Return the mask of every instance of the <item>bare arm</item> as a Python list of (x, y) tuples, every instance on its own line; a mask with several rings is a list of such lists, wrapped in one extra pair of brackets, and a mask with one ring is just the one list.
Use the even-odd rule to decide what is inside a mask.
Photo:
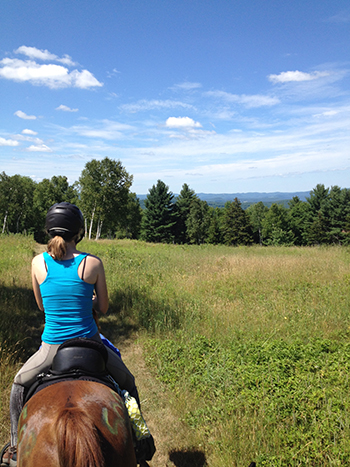
[(99, 271), (95, 285), (95, 295), (93, 299), (93, 309), (103, 314), (107, 313), (109, 303), (108, 296), (104, 267), (101, 261), (100, 263)]
[(43, 303), (40, 290), (40, 286), (39, 286), (42, 281), (40, 277), (42, 274), (40, 266), (42, 261), (43, 261), (42, 256), (43, 255), (40, 255), (33, 258), (32, 263), (32, 282), (34, 295), (39, 309), (42, 311), (44, 311)]
[[(108, 296), (105, 273), (103, 264), (101, 260), (96, 256), (88, 255), (86, 258), (86, 262), (83, 280), (91, 284), (94, 284), (95, 293), (92, 305), (93, 309), (103, 314), (107, 312), (109, 303)], [(81, 265), (78, 270), (80, 276), (82, 278), (83, 266)]]

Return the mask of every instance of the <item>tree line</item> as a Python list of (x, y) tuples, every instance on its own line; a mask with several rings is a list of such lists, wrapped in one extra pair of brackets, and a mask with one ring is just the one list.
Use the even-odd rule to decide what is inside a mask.
[(276, 203), (268, 207), (261, 202), (255, 203), (244, 210), (239, 199), (227, 202), (223, 208), (212, 207), (198, 197), (195, 192), (185, 182), (177, 198), (161, 179), (150, 189), (142, 209), (135, 193), (131, 192), (132, 178), (119, 161), (106, 158), (99, 161), (94, 159), (86, 164), (78, 181), (70, 185), (66, 176), (57, 176), (37, 182), (28, 177), (17, 175), (9, 176), (4, 172), (0, 173), (0, 205), (1, 233), (33, 233), (37, 241), (45, 241), (44, 225), (47, 210), (55, 203), (66, 201), (76, 204), (84, 214), (86, 238), (129, 238), (155, 242), (186, 244), (205, 244), (248, 245), (256, 243), (262, 245), (311, 245), (334, 244), (341, 245), (350, 243), (350, 189), (334, 186), (327, 188), (322, 184), (316, 185), (305, 202), (294, 196), (286, 206)]

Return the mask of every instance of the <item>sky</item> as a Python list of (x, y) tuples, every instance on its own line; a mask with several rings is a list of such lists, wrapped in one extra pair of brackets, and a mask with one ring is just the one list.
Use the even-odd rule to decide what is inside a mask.
[(118, 160), (133, 177), (132, 192), (145, 194), (161, 179), (175, 195), (185, 183), (197, 193), (291, 192), (312, 190), (318, 184), (350, 188), (350, 4), (348, 0), (54, 0), (1, 0), (0, 5), (0, 172), (28, 176), (37, 181), (57, 175), (66, 176), (70, 183), (77, 181), (87, 162), (107, 157)]

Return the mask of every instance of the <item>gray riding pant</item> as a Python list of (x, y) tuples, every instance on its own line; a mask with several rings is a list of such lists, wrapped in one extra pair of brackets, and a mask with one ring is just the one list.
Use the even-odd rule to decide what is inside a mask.
[[(42, 342), (40, 349), (30, 357), (15, 376), (14, 383), (29, 388), (36, 380), (36, 376), (41, 373), (48, 371), (52, 363), (54, 357), (60, 344), (57, 345), (49, 344)], [(113, 350), (106, 346), (108, 354), (107, 369), (109, 373), (122, 389), (126, 389), (130, 394), (135, 385), (134, 377), (120, 358)], [(99, 333), (96, 333), (91, 339), (102, 343)]]

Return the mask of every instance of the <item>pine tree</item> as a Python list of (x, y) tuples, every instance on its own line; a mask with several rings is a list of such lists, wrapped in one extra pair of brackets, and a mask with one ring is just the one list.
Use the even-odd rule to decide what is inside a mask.
[(186, 223), (187, 229), (187, 233), (190, 243), (195, 244), (201, 244), (206, 242), (208, 235), (208, 231), (210, 223), (209, 208), (207, 202), (197, 198), (192, 201), (190, 207), (190, 211)]
[(176, 200), (175, 207), (177, 214), (175, 229), (175, 242), (182, 244), (189, 242), (189, 238), (187, 232), (187, 228), (186, 224), (190, 211), (191, 204), (193, 200), (198, 199), (194, 191), (185, 183), (183, 185), (179, 195)]
[(257, 242), (261, 245), (263, 244), (263, 236), (262, 234), (263, 220), (268, 210), (267, 206), (265, 206), (263, 202), (259, 202), (254, 204), (248, 207), (246, 211), (249, 216), (252, 229), (255, 238)]
[(264, 245), (272, 245), (293, 244), (294, 240), (294, 236), (289, 224), (288, 219), (288, 211), (282, 204), (273, 203), (266, 214), (263, 220), (262, 225), (263, 226), (262, 233), (264, 240)]
[(145, 209), (143, 215), (141, 226), (141, 238), (146, 241), (151, 242), (169, 243), (173, 241), (173, 231), (176, 221), (176, 213), (175, 213), (173, 200), (174, 196), (162, 180), (158, 180), (156, 185), (153, 185), (149, 192), (145, 201)]
[(236, 197), (233, 202), (227, 202), (224, 207), (223, 224), (223, 231), (224, 243), (227, 245), (247, 245), (253, 243), (252, 231), (249, 218), (247, 214), (243, 209), (239, 200)]
[(222, 217), (223, 209), (217, 207), (215, 208), (210, 207), (209, 212), (210, 222), (208, 230), (207, 242), (211, 244), (219, 244), (223, 243), (222, 226)]

